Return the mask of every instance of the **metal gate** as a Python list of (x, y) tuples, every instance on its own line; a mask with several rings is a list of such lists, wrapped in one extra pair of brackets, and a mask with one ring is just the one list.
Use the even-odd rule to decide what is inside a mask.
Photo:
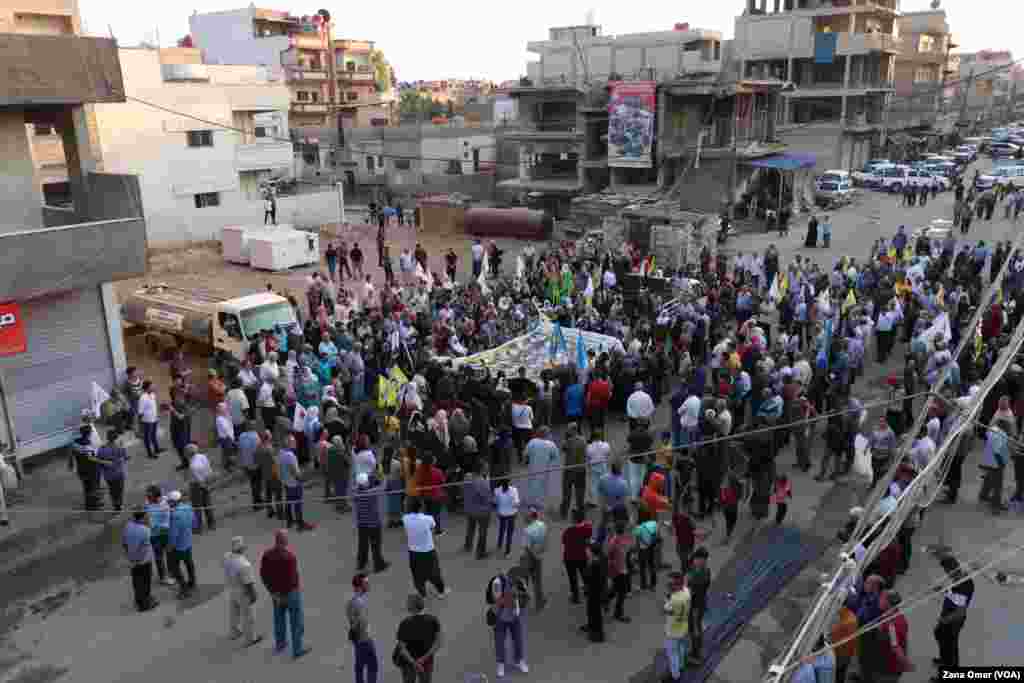
[(80, 422), (82, 409), (89, 407), (91, 385), (94, 381), (108, 391), (114, 378), (114, 372), (99, 287), (48, 296), (21, 304), (27, 342), (27, 352), (0, 360), (0, 368), (4, 372), (7, 400), (19, 449), (23, 456), (38, 451), (44, 441), (71, 441)]

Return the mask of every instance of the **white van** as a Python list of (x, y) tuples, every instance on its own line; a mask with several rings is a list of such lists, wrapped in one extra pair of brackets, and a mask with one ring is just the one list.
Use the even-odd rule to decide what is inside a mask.
[(1007, 164), (995, 167), (989, 174), (979, 176), (977, 183), (978, 189), (986, 189), (996, 185), (1008, 185), (1011, 183), (1017, 187), (1024, 187), (1024, 165)]

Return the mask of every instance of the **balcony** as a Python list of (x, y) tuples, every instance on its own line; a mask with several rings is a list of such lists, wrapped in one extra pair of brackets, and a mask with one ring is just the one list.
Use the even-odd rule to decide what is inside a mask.
[(162, 77), (165, 82), (209, 82), (210, 79), (207, 65), (203, 64), (162, 64), (161, 69)]
[(258, 142), (247, 144), (241, 144), (236, 147), (236, 167), (238, 171), (251, 171), (291, 167), (293, 160), (293, 145), (288, 142)]
[(839, 33), (836, 55), (857, 55), (874, 52), (900, 53), (902, 49), (902, 41), (898, 38), (888, 34), (874, 33)]
[[(0, 300), (8, 301), (40, 296), (50, 293), (96, 286), (102, 283), (141, 276), (146, 273), (146, 221), (141, 215), (141, 204), (137, 178), (133, 176), (91, 173), (87, 178), (86, 197), (102, 196), (101, 201), (89, 202), (92, 206), (63, 210), (43, 209), (45, 228), (16, 229), (0, 233)], [(26, 254), (45, 255), (45, 258), (25, 258)]]
[(0, 82), (0, 106), (71, 105), (86, 103), (124, 103), (125, 96), (117, 45), (113, 39), (70, 36), (0, 34), (0, 70), (5, 76)]
[(325, 81), (328, 75), (326, 70), (321, 69), (294, 67), (286, 67), (285, 72), (286, 80), (290, 82), (299, 81)]
[(320, 50), (326, 50), (326, 39), (322, 36), (314, 34), (303, 34), (299, 33), (289, 35), (289, 46), (301, 49)]
[(339, 81), (352, 82), (365, 82), (370, 83), (376, 80), (371, 67), (364, 65), (358, 65), (355, 70), (345, 69), (339, 69), (337, 72), (337, 77)]
[(722, 68), (722, 64), (721, 60), (706, 60), (700, 52), (695, 51), (691, 52), (684, 52), (682, 60), (681, 69), (684, 73), (716, 73), (720, 72)]
[(326, 113), (328, 110), (328, 104), (323, 102), (311, 102), (291, 101), (291, 110), (298, 113)]

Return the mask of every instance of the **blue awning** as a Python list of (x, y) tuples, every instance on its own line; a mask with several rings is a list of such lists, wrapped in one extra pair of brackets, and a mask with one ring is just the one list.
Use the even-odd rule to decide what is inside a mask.
[(814, 167), (817, 162), (816, 156), (813, 154), (780, 154), (747, 161), (749, 165), (761, 168), (768, 168), (785, 171), (792, 171)]

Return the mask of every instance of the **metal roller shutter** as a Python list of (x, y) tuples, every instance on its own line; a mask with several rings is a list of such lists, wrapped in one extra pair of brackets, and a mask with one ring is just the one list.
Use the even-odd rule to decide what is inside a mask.
[(115, 378), (99, 287), (50, 296), (21, 304), (26, 328), (27, 353), (0, 360), (9, 393), (8, 401), (18, 442), (21, 446), (67, 431), (73, 437), (72, 429), (80, 423), (82, 410), (89, 406), (92, 381), (109, 390)]

